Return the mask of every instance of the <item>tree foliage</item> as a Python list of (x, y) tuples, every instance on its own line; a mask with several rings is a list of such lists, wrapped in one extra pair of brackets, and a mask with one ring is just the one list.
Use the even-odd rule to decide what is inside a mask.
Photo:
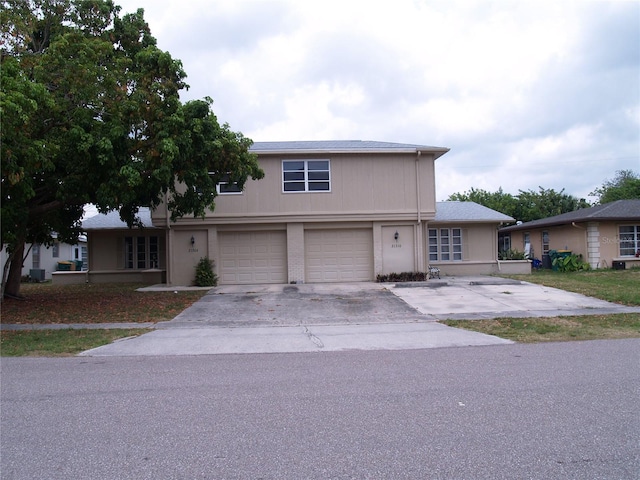
[(84, 204), (94, 203), (100, 212), (118, 210), (128, 225), (134, 225), (139, 206), (157, 207), (166, 196), (173, 219), (186, 215), (203, 216), (207, 208), (214, 208), (217, 183), (226, 175), (243, 186), (248, 177), (263, 178), (255, 156), (248, 152), (251, 140), (219, 123), (212, 111), (210, 98), (182, 103), (178, 93), (187, 87), (181, 62), (158, 48), (140, 9), (136, 13), (120, 16), (120, 9), (110, 0), (5, 0), (0, 3), (0, 43), (2, 86), (0, 94), (2, 141), (2, 219), (1, 240), (9, 255), (11, 267), (8, 282), (2, 281), (8, 293), (17, 293), (19, 288), (11, 279), (19, 278), (25, 242), (48, 243), (55, 231), (59, 240), (76, 243)]
[(538, 191), (530, 190), (526, 191), (520, 190), (516, 196), (503, 192), (502, 187), (496, 192), (490, 192), (480, 189), (472, 189), (468, 192), (451, 194), (448, 200), (453, 201), (472, 201), (510, 216), (517, 221), (526, 222), (570, 212), (582, 208), (586, 208), (590, 206), (587, 201), (564, 193), (564, 189), (559, 192), (552, 189), (545, 189), (540, 186)]
[(616, 175), (613, 180), (605, 180), (601, 187), (595, 189), (590, 195), (598, 197), (598, 204), (609, 203), (613, 201), (627, 199), (640, 199), (640, 175), (631, 170), (621, 170), (616, 172)]

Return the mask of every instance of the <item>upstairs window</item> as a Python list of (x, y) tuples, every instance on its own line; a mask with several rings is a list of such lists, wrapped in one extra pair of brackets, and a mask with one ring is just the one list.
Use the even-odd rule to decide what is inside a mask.
[(242, 190), (239, 188), (238, 184), (229, 180), (229, 175), (225, 175), (222, 179), (217, 185), (217, 193), (222, 195), (235, 194), (242, 194)]
[(292, 160), (292, 161), (282, 161), (283, 187), (283, 192), (330, 192), (330, 164), (329, 160)]

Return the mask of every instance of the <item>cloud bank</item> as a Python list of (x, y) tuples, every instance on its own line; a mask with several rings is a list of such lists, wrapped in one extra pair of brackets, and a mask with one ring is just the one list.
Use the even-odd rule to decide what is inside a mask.
[(182, 99), (212, 97), (217, 118), (256, 141), (293, 140), (357, 139), (413, 143), (448, 147), (452, 150), (436, 162), (437, 200), (474, 188), (514, 193), (543, 186), (584, 198), (620, 169), (640, 170), (640, 3), (635, 1), (490, 1), (482, 2), (397, 0), (393, 2), (352, 0), (316, 2), (289, 1), (187, 0), (178, 3), (162, 0), (120, 0), (124, 13), (142, 8), (160, 47), (183, 61), (190, 87)]

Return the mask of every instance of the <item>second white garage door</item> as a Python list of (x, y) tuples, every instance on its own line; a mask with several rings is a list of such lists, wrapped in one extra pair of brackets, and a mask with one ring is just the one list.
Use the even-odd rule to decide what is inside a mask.
[(352, 229), (348, 230), (305, 230), (305, 250), (306, 282), (336, 282), (369, 281), (373, 280), (373, 242), (371, 229)]
[(274, 231), (270, 232), (219, 232), (218, 237), (220, 252), (220, 264), (218, 269), (220, 284), (248, 284), (287, 283), (287, 255), (286, 232), (282, 231)]

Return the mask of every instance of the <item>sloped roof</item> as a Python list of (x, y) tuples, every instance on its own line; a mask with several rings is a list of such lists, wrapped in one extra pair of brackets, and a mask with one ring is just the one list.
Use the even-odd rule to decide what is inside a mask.
[(391, 152), (400, 153), (413, 153), (422, 152), (435, 154), (435, 159), (448, 152), (449, 148), (413, 144), (356, 140), (333, 140), (329, 141), (293, 141), (271, 142), (255, 142), (250, 149), (251, 153), (262, 154), (285, 154), (322, 153), (326, 154), (333, 153), (387, 153)]
[[(119, 229), (128, 229), (126, 222), (122, 221), (118, 211), (112, 211), (105, 214), (97, 214), (82, 221), (82, 229), (86, 231), (92, 230)], [(148, 207), (140, 207), (137, 216), (145, 228), (153, 228), (150, 210)]]
[(640, 221), (640, 199), (634, 199), (630, 200), (620, 200), (597, 206), (582, 209), (546, 218), (506, 227), (500, 230), (505, 232), (536, 228), (554, 226), (578, 222), (601, 221)]
[(498, 223), (513, 222), (514, 218), (474, 202), (464, 201), (448, 201), (446, 202), (436, 202), (436, 213), (434, 222), (449, 222), (453, 221), (462, 222), (491, 222)]

